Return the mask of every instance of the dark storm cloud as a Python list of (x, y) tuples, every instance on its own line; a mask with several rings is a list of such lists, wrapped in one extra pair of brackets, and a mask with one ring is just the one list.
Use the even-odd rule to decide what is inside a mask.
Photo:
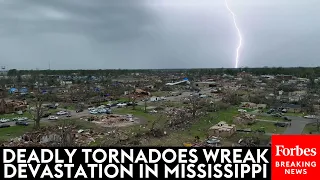
[(9, 9), (5, 10), (4, 14), (7, 13), (8, 15), (1, 18), (3, 21), (7, 20), (7, 27), (13, 35), (19, 34), (23, 34), (56, 33), (79, 33), (86, 36), (91, 36), (97, 40), (126, 41), (141, 36), (144, 32), (143, 28), (154, 21), (151, 16), (149, 16), (144, 7), (141, 0), (133, 1), (125, 1), (121, 0), (115, 1), (95, 0), (91, 1), (79, 0), (40, 0), (42, 1), (32, 0), (18, 1), (12, 0), (16, 3), (8, 4)]
[[(166, 68), (233, 67), (238, 39), (231, 16), (225, 7), (224, 0), (0, 0), (0, 64), (8, 67), (21, 69), (48, 68), (49, 61), (52, 68), (58, 69), (123, 68)], [(243, 45), (240, 56), (240, 66), (312, 66), (319, 65), (317, 46), (320, 42), (319, 34), (320, 26), (316, 21), (320, 14), (320, 0), (314, 0), (303, 1), (299, 0), (229, 0), (230, 6), (237, 15), (237, 20), (243, 36)]]

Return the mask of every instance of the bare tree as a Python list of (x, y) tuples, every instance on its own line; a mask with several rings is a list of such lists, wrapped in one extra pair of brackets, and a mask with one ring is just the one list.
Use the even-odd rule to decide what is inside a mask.
[(39, 129), (40, 127), (40, 123), (41, 117), (42, 117), (45, 110), (43, 106), (43, 99), (42, 95), (36, 95), (35, 107), (31, 107), (30, 106), (29, 111), (33, 118), (34, 122), (34, 127), (35, 129)]
[(129, 103), (132, 103), (132, 109), (135, 110), (136, 104), (136, 103), (138, 96), (135, 90), (136, 89), (129, 91), (128, 96)]
[(241, 101), (241, 96), (240, 98), (238, 93), (234, 91), (229, 91), (231, 92), (227, 92), (224, 98), (223, 97), (224, 102), (229, 103), (232, 105), (238, 105)]
[(192, 118), (195, 119), (196, 119), (196, 116), (198, 112), (203, 106), (201, 106), (202, 104), (202, 102), (201, 102), (199, 97), (195, 96), (193, 96), (189, 98), (189, 101), (190, 107), (189, 107), (192, 114)]
[(144, 112), (147, 113), (147, 99), (144, 99)]

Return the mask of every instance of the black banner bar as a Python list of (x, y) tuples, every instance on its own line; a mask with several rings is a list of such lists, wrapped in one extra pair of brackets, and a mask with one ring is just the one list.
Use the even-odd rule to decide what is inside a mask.
[(1, 154), (0, 177), (4, 179), (37, 178), (57, 178), (70, 179), (85, 178), (92, 179), (111, 178), (118, 179), (122, 178), (157, 179), (171, 178), (180, 179), (247, 179), (271, 179), (271, 152), (270, 148), (178, 148), (150, 147), (148, 148), (45, 148), (4, 148), (0, 149)]

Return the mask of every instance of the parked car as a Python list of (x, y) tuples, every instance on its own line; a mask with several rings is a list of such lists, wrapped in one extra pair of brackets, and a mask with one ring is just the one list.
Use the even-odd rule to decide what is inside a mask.
[(5, 123), (11, 121), (8, 119), (3, 119), (5, 118), (1, 119), (0, 118), (0, 123)]
[(106, 109), (106, 114), (112, 114), (112, 110), (109, 108)]
[(272, 116), (277, 117), (282, 117), (282, 114), (278, 113), (274, 114), (272, 114)]
[(69, 113), (65, 111), (60, 111), (56, 113), (58, 114), (56, 115), (65, 115)]
[(8, 124), (0, 124), (0, 128), (6, 128), (11, 126)]
[(243, 112), (247, 112), (247, 110), (243, 109), (238, 109), (238, 112), (245, 113)]
[(284, 120), (289, 121), (293, 121), (291, 119), (285, 116), (286, 117), (283, 117)]
[(275, 109), (271, 109), (267, 111), (267, 114), (271, 114), (271, 113), (275, 112)]
[(50, 116), (52, 114), (50, 113), (46, 113), (42, 115), (42, 118), (45, 118)]
[(48, 120), (58, 120), (58, 117), (56, 116), (50, 116), (49, 115)]
[(106, 113), (106, 109), (101, 109), (103, 108), (99, 109), (96, 111), (99, 113)]
[(274, 123), (275, 126), (280, 127), (286, 127), (289, 125), (287, 123), (283, 122), (278, 122)]
[(118, 103), (117, 106), (119, 108), (127, 106), (127, 103)]
[(311, 119), (315, 119), (316, 118), (315, 115), (307, 115), (305, 116), (304, 117), (304, 118)]
[(79, 109), (75, 111), (77, 112), (75, 113), (83, 112), (83, 109)]
[(71, 117), (73, 116), (69, 113), (69, 115), (68, 113), (66, 117)]
[(16, 125), (28, 126), (30, 124), (28, 122), (24, 121), (16, 121)]
[(21, 117), (16, 120), (20, 121), (27, 121), (29, 119), (26, 117)]
[(91, 110), (90, 112), (89, 110), (90, 114), (98, 114), (98, 111), (94, 110)]
[(138, 104), (134, 102), (130, 102), (126, 104), (128, 105), (126, 106), (134, 106), (132, 105), (136, 106)]

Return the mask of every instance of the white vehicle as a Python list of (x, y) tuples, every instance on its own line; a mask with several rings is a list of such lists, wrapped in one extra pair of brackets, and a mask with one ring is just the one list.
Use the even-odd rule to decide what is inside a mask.
[(106, 113), (108, 111), (105, 109), (98, 109), (98, 113)]
[(0, 123), (5, 123), (11, 121), (8, 119), (0, 119)]
[(58, 120), (58, 117), (56, 116), (50, 116), (49, 115), (48, 120)]
[(304, 118), (311, 119), (315, 119), (316, 118), (315, 115), (306, 115), (308, 116), (304, 116)]
[(243, 112), (241, 113), (246, 112), (248, 112), (244, 109), (238, 109), (238, 112)]
[(56, 115), (65, 115), (69, 113), (65, 111), (60, 111), (56, 113), (58, 114)]
[(101, 105), (97, 108), (99, 109), (103, 109), (107, 107), (105, 105)]
[(90, 114), (98, 114), (98, 111), (94, 110), (91, 110), (90, 112), (89, 110)]
[(208, 96), (206, 95), (201, 95), (198, 97), (202, 98), (206, 98)]
[(127, 106), (127, 104), (125, 103), (118, 103), (117, 106), (118, 108)]
[(162, 100), (166, 100), (166, 97), (162, 96), (164, 97), (159, 98)]
[(152, 110), (152, 111), (149, 112), (151, 113), (157, 113), (157, 111), (156, 110)]

